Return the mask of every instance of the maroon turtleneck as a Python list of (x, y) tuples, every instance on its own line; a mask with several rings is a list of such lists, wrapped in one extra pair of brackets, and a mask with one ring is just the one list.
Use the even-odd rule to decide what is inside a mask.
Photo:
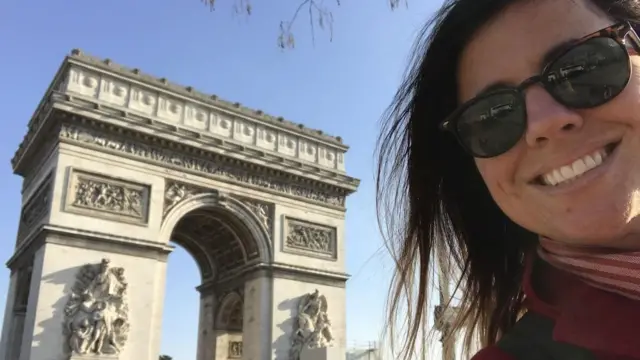
[[(575, 276), (554, 267), (536, 257), (527, 262), (524, 278), (524, 290), (526, 297), (526, 305), (529, 310), (555, 320), (553, 335), (555, 341), (569, 343), (590, 350), (598, 360), (640, 360), (640, 302), (587, 285)], [(495, 346), (480, 351), (471, 360), (516, 360)]]

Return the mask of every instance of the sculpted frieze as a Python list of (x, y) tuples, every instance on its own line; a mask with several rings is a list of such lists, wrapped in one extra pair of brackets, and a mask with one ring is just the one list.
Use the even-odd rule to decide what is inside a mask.
[(172, 209), (178, 204), (184, 200), (188, 199), (195, 195), (201, 194), (207, 192), (207, 190), (199, 187), (177, 182), (171, 181), (167, 181), (165, 191), (164, 205), (163, 212), (163, 217), (165, 217), (169, 212)]
[(337, 257), (337, 233), (336, 228), (291, 218), (286, 218), (286, 233), (283, 250), (289, 252), (299, 253), (305, 255), (309, 255), (334, 259)]
[(243, 342), (241, 341), (230, 341), (228, 346), (229, 348), (229, 358), (236, 359), (240, 359), (242, 358), (243, 348)]
[(284, 180), (258, 173), (254, 170), (249, 171), (236, 166), (191, 155), (178, 153), (165, 147), (147, 144), (86, 128), (63, 124), (60, 133), (61, 138), (78, 142), (137, 157), (142, 159), (207, 175), (219, 176), (225, 180), (241, 184), (246, 184), (279, 192), (285, 194), (304, 198), (325, 203), (334, 206), (345, 207), (345, 194), (333, 194), (321, 191), (311, 186), (307, 186), (291, 183), (291, 180)]
[(20, 243), (24, 237), (49, 211), (49, 203), (51, 192), (51, 174), (49, 174), (43, 181), (24, 206), (21, 213), (18, 234), (18, 243)]
[(268, 231), (270, 237), (272, 237), (273, 229), (273, 222), (274, 212), (273, 205), (253, 199), (241, 198), (242, 203), (246, 205), (265, 227)]
[(117, 356), (122, 350), (128, 338), (129, 329), (128, 308), (126, 295), (128, 285), (124, 275), (124, 269), (120, 267), (110, 267), (110, 259), (104, 259), (98, 264), (88, 264), (80, 268), (64, 311), (65, 316), (64, 330), (67, 340), (68, 349), (73, 357), (91, 355), (96, 356), (105, 355)]
[(292, 345), (290, 351), (290, 360), (300, 360), (300, 352), (305, 348), (318, 348), (329, 347), (333, 345), (334, 339), (331, 322), (328, 316), (328, 305), (326, 297), (316, 289), (314, 292), (302, 296), (299, 301), (297, 314), (295, 318), (292, 340)]
[(101, 175), (72, 169), (67, 194), (67, 201), (65, 205), (65, 210), (85, 214), (90, 216), (105, 217), (111, 219), (132, 222), (146, 223), (149, 197), (149, 186), (111, 178)]

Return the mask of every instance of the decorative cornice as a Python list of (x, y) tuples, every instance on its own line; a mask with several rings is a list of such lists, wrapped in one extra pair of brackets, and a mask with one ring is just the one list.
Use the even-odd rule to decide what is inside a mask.
[(53, 108), (51, 102), (59, 103), (64, 96), (69, 100), (74, 99), (75, 105), (79, 104), (84, 116), (93, 109), (93, 118), (106, 122), (115, 119), (126, 122), (129, 127), (138, 129), (147, 128), (167, 133), (178, 134), (186, 140), (199, 142), (204, 148), (223, 144), (237, 153), (257, 154), (272, 161), (280, 162), (312, 172), (317, 168), (319, 172), (345, 176), (344, 156), (348, 148), (337, 138), (323, 135), (321, 131), (307, 129), (302, 126), (268, 116), (259, 111), (255, 111), (198, 93), (192, 89), (170, 84), (163, 79), (159, 80), (114, 64), (108, 60), (103, 61), (77, 52), (66, 58), (29, 123), (29, 130), (11, 162), (16, 169)]
[(129, 255), (165, 260), (167, 256), (174, 248), (173, 246), (141, 239), (121, 236), (95, 231), (51, 225), (41, 225), (38, 229), (32, 232), (16, 249), (11, 258), (7, 261), (6, 266), (11, 269), (17, 267), (13, 264), (19, 263), (26, 257), (23, 255), (31, 256), (44, 242), (56, 243), (108, 252), (118, 252)]
[(282, 117), (278, 117), (267, 114), (260, 110), (251, 109), (243, 106), (240, 103), (228, 101), (221, 99), (215, 94), (206, 94), (196, 90), (189, 86), (185, 86), (177, 84), (166, 79), (147, 74), (136, 68), (129, 68), (125, 66), (114, 63), (112, 60), (107, 58), (103, 59), (87, 54), (78, 49), (73, 49), (70, 54), (65, 59), (65, 63), (77, 65), (85, 67), (92, 67), (103, 72), (107, 72), (160, 89), (166, 92), (170, 92), (180, 96), (190, 98), (238, 115), (242, 115), (275, 127), (281, 128), (327, 142), (346, 150), (349, 147), (342, 143), (342, 139), (338, 136), (333, 136), (326, 134), (321, 130), (307, 128), (302, 124), (293, 122), (286, 120)]
[(110, 131), (104, 126), (99, 130), (94, 127), (69, 125), (63, 122), (60, 132), (60, 141), (78, 145), (124, 156), (217, 179), (225, 182), (254, 187), (263, 191), (274, 192), (278, 194), (309, 201), (314, 201), (340, 209), (345, 207), (345, 197), (350, 191), (346, 189), (317, 182), (288, 174), (283, 172), (251, 165), (217, 154), (206, 153), (203, 149), (191, 149), (189, 154), (189, 147), (180, 144), (170, 143), (155, 138), (137, 139), (133, 138), (140, 133), (127, 130), (114, 128)]
[(39, 113), (37, 117), (37, 123), (32, 124), (36, 130), (28, 133), (27, 140), (23, 142), (12, 160), (13, 169), (16, 174), (27, 176), (38, 162), (33, 160), (34, 156), (41, 157), (42, 148), (39, 144), (46, 140), (55, 129), (57, 121), (66, 119), (73, 123), (88, 123), (94, 127), (110, 128), (130, 134), (135, 138), (152, 138), (157, 142), (161, 142), (163, 147), (170, 147), (174, 149), (189, 149), (185, 151), (197, 154), (205, 154), (210, 157), (220, 157), (223, 153), (225, 158), (238, 160), (245, 162), (247, 166), (257, 165), (263, 167), (268, 171), (282, 172), (288, 176), (298, 177), (318, 182), (317, 186), (323, 187), (332, 186), (345, 189), (347, 195), (355, 191), (359, 185), (359, 180), (342, 173), (337, 173), (317, 165), (288, 159), (284, 157), (256, 150), (222, 141), (208, 143), (192, 137), (190, 133), (181, 132), (167, 127), (163, 124), (155, 123), (150, 124), (143, 119), (133, 118), (140, 121), (141, 126), (119, 119), (119, 113), (111, 113), (101, 106), (66, 95), (54, 92)]
[(249, 264), (237, 270), (234, 274), (224, 278), (213, 281), (207, 281), (198, 286), (197, 290), (203, 294), (217, 288), (233, 287), (235, 284), (259, 277), (281, 278), (344, 288), (350, 276), (346, 273), (322, 270), (300, 266), (296, 266), (279, 263), (265, 264), (261, 262), (256, 264)]

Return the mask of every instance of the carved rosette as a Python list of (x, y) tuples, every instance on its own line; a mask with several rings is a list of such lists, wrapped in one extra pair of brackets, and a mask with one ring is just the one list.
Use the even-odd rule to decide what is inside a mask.
[(65, 308), (64, 332), (66, 336), (68, 349), (72, 357), (99, 356), (117, 357), (127, 342), (129, 330), (128, 308), (126, 295), (128, 285), (124, 275), (124, 269), (120, 267), (110, 267), (110, 259), (104, 259), (98, 264), (87, 264), (80, 268)]
[(290, 252), (309, 256), (333, 259), (337, 259), (337, 233), (336, 228), (292, 218), (286, 218), (286, 235), (283, 248), (284, 252)]
[(292, 345), (290, 351), (290, 360), (300, 360), (300, 353), (305, 348), (320, 348), (333, 346), (334, 339), (331, 322), (328, 316), (328, 305), (326, 297), (316, 289), (314, 292), (303, 295), (300, 299), (298, 306), (298, 311), (294, 323), (292, 338)]

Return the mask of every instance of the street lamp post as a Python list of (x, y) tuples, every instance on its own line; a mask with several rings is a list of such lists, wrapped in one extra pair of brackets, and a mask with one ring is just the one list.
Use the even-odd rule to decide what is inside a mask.
[(442, 354), (442, 360), (455, 360), (455, 336), (451, 332), (457, 313), (458, 308), (451, 304), (450, 284), (451, 282), (450, 278), (451, 272), (450, 263), (448, 258), (441, 247), (436, 247), (436, 255), (438, 271), (439, 295), (439, 305), (435, 307), (434, 316), (436, 329), (441, 332)]

